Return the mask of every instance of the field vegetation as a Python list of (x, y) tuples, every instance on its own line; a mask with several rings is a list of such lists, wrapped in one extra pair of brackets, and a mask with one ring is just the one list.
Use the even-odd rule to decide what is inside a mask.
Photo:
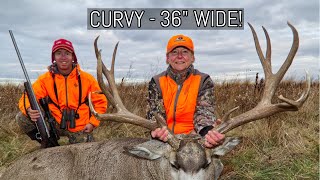
[[(309, 98), (298, 112), (287, 112), (278, 114), (268, 118), (253, 122), (230, 131), (226, 136), (237, 136), (242, 137), (242, 143), (232, 152), (222, 158), (223, 163), (225, 166), (221, 179), (319, 179), (319, 82), (313, 81)], [(19, 110), (17, 106), (18, 101), (23, 91), (23, 86), (10, 84), (0, 85), (0, 172), (9, 164), (19, 157), (25, 154), (39, 149), (39, 144), (30, 140), (27, 136), (22, 133), (15, 121), (15, 116)], [(215, 93), (216, 115), (221, 118), (223, 114), (232, 108), (240, 106), (239, 110), (233, 113), (233, 116), (249, 110), (255, 106), (260, 98), (263, 84), (257, 84), (237, 80), (225, 82), (215, 84)], [(123, 83), (118, 85), (121, 96), (128, 110), (140, 116), (145, 116), (146, 112), (147, 84), (143, 83), (130, 84)], [(145, 129), (132, 125), (109, 122), (103, 122), (100, 127), (95, 130), (95, 137), (97, 141), (104, 141), (112, 138), (127, 137), (149, 137), (149, 131)], [(305, 82), (301, 81), (287, 80), (281, 83), (277, 91), (276, 96), (281, 94), (286, 97), (293, 99), (297, 99), (301, 94), (305, 87)], [(61, 143), (66, 145), (66, 141), (62, 138)], [(273, 101), (277, 102), (279, 100), (275, 97)]]

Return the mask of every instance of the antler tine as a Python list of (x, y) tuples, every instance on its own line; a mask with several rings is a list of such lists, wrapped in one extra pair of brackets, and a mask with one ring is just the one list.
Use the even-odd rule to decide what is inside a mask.
[(236, 107), (230, 110), (222, 117), (221, 121), (223, 122), (228, 120), (230, 115), (231, 115), (231, 113), (240, 108), (239, 107), (239, 106)]
[[(125, 108), (120, 97), (118, 92), (116, 86), (114, 75), (111, 71), (108, 70), (102, 61), (101, 56), (101, 49), (100, 51), (98, 50), (97, 41), (99, 37), (99, 35), (95, 40), (94, 44), (97, 60), (97, 77), (99, 85), (100, 86), (102, 91), (106, 96), (112, 105), (119, 111), (120, 111)], [(111, 93), (106, 86), (103, 81), (102, 73), (103, 71), (103, 73), (107, 79)], [(114, 69), (114, 65), (115, 53), (117, 49), (118, 43), (117, 44), (115, 47), (112, 59), (112, 69)]]
[[(101, 60), (102, 64), (102, 73), (103, 73), (106, 78), (107, 76), (107, 74), (108, 70), (102, 61)], [(112, 93), (109, 87), (107, 85), (107, 89), (110, 94), (112, 94)], [(100, 58), (101, 56), (101, 50), (99, 52), (100, 54)]]
[(287, 23), (290, 28), (291, 28), (293, 35), (293, 40), (291, 48), (289, 53), (285, 61), (281, 67), (280, 68), (278, 72), (277, 71), (278, 80), (281, 81), (281, 80), (285, 74), (292, 63), (296, 53), (299, 47), (299, 36), (297, 31), (288, 21)]
[(112, 58), (111, 71), (111, 73), (114, 77), (114, 71), (115, 59), (116, 55), (119, 42), (117, 42), (116, 46), (115, 46)]
[[(118, 43), (115, 47), (112, 59), (111, 71), (108, 70), (103, 63), (101, 58), (101, 54), (99, 50), (98, 51), (97, 43), (99, 36), (95, 39), (94, 45), (97, 59), (97, 76), (99, 85), (103, 92), (106, 96), (109, 102), (115, 107), (117, 111), (116, 113), (112, 113), (100, 114), (96, 112), (91, 101), (91, 92), (89, 95), (89, 106), (91, 111), (99, 120), (104, 121), (112, 121), (124, 123), (128, 123), (144, 127), (148, 129), (153, 130), (159, 127), (156, 121), (149, 120), (136, 115), (128, 111), (123, 104), (118, 92), (115, 81), (114, 74), (114, 69), (115, 59)], [(106, 76), (111, 92), (107, 90), (107, 86), (103, 83), (102, 72)]]
[(261, 64), (262, 64), (265, 76), (268, 77), (272, 75), (271, 67), (271, 63), (269, 58), (271, 57), (271, 48), (269, 36), (267, 32), (265, 30), (265, 34), (267, 38), (267, 58), (265, 59), (260, 46), (259, 40), (255, 31), (253, 27), (249, 22), (248, 24), (252, 32), (254, 39), (256, 50), (260, 60)]
[[(292, 30), (294, 38), (293, 44), (287, 58), (284, 63), (276, 74), (272, 74), (271, 69), (271, 45), (269, 37), (267, 31), (263, 27), (267, 40), (267, 46), (266, 59), (264, 59), (261, 50), (256, 33), (250, 23), (248, 23), (252, 31), (253, 36), (259, 58), (264, 69), (265, 73), (266, 82), (262, 98), (258, 105), (252, 109), (244, 113), (225, 121), (214, 129), (221, 133), (225, 133), (237, 127), (252, 121), (268, 117), (277, 113), (287, 111), (297, 111), (303, 104), (307, 99), (310, 92), (311, 83), (311, 79), (308, 73), (306, 73), (306, 89), (303, 93), (298, 100), (294, 101), (286, 98), (281, 95), (278, 98), (283, 102), (275, 104), (271, 104), (271, 100), (274, 95), (277, 88), (284, 75), (290, 66), (297, 51), (299, 44), (299, 40), (298, 33), (294, 27), (288, 22), (288, 24)], [(233, 109), (224, 116), (224, 117), (228, 118)]]
[(106, 72), (105, 75), (107, 77), (108, 81), (113, 97), (118, 104), (117, 103), (116, 108), (120, 111), (127, 108), (124, 106), (117, 89), (115, 81), (114, 72), (115, 58), (119, 42), (115, 45), (115, 46), (112, 58), (111, 69), (110, 71), (103, 65), (104, 66), (106, 70), (104, 71)]
[[(279, 99), (283, 101), (289, 105), (289, 107), (294, 108), (296, 108), (297, 111), (299, 107), (300, 108), (307, 99), (309, 95), (311, 87), (311, 78), (308, 72), (306, 70), (306, 89), (301, 95), (299, 99), (295, 101), (287, 98), (283, 97), (283, 95), (278, 96)], [(283, 105), (282, 103), (281, 105)]]
[(216, 129), (216, 131), (221, 132), (223, 132), (223, 129), (227, 127), (231, 122), (229, 119), (230, 116), (232, 112), (233, 112), (238, 109), (239, 109), (239, 106), (236, 107), (230, 110), (222, 117), (221, 122), (223, 122), (223, 123), (219, 125)]
[[(108, 71), (104, 65), (101, 58), (101, 50), (98, 50), (97, 42), (99, 38), (99, 36), (98, 35), (94, 42), (95, 54), (96, 54), (97, 62), (97, 77), (98, 83), (100, 87), (101, 91), (102, 89), (103, 94), (105, 94), (111, 104), (115, 106), (116, 104), (114, 99), (111, 93), (107, 87), (103, 80), (102, 73), (103, 69), (106, 77), (107, 71)], [(103, 68), (104, 66), (104, 70)]]
[(269, 35), (266, 29), (262, 26), (264, 32), (266, 37), (267, 42), (266, 57), (265, 59), (267, 68), (270, 69), (271, 74), (272, 73), (271, 58), (271, 43)]
[[(115, 47), (114, 49), (111, 67), (110, 73), (112, 78), (111, 79), (111, 80), (114, 79), (114, 70), (115, 58), (119, 42), (118, 42)], [(108, 75), (109, 71), (106, 67), (102, 61), (102, 71), (105, 76), (106, 77), (110, 76)], [(108, 89), (110, 93), (112, 92)]]
[[(107, 77), (111, 78), (107, 81), (110, 82), (108, 81), (113, 82), (114, 82), (115, 85), (114, 78), (115, 80), (114, 75), (114, 71), (115, 59), (116, 55), (119, 42), (117, 42), (117, 44), (115, 46), (112, 58), (111, 69), (110, 71), (107, 69), (103, 62), (102, 63), (102, 71), (105, 76), (105, 77), (109, 78)], [(112, 92), (112, 88), (110, 92), (109, 90), (110, 94)]]

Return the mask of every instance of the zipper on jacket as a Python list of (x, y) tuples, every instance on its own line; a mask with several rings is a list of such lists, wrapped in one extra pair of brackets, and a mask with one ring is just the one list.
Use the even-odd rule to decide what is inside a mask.
[(68, 76), (65, 77), (65, 81), (66, 95), (66, 105), (68, 109), (68, 92), (67, 88), (68, 90), (67, 82), (67, 78)]
[(182, 85), (178, 85), (178, 91), (177, 91), (174, 103), (173, 121), (172, 130), (173, 135), (174, 133), (174, 129), (176, 122), (176, 109), (178, 98), (182, 88), (183, 84)]

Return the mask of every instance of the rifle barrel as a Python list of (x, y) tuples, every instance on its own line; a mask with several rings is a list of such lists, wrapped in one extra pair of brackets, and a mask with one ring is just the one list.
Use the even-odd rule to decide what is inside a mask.
[[(33, 88), (32, 88), (30, 80), (28, 75), (24, 64), (20, 53), (17, 45), (15, 39), (11, 30), (9, 30), (9, 33), (11, 37), (13, 43), (17, 54), (18, 56), (19, 61), (23, 70), (24, 74), (28, 84), (30, 85), (30, 89), (32, 93), (31, 94), (28, 98), (30, 99), (30, 102), (35, 102), (34, 107), (35, 105), (35, 109), (39, 111), (41, 119), (44, 120), (44, 117), (41, 110), (36, 98)], [(48, 129), (45, 122), (43, 121), (42, 121), (43, 125), (45, 128), (46, 133), (49, 138), (50, 136), (50, 132), (49, 134)], [(36, 125), (38, 130), (39, 130), (38, 123), (40, 123), (41, 122), (37, 122)]]
[(15, 48), (18, 58), (24, 73), (26, 79), (29, 84), (31, 84), (30, 80), (28, 75), (24, 64), (20, 53), (17, 45), (13, 34), (11, 29), (10, 31), (9, 29), (9, 33), (10, 35)]

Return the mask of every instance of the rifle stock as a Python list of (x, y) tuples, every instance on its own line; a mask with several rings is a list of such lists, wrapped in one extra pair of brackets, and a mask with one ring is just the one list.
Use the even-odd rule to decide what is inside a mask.
[(24, 82), (24, 86), (26, 90), (28, 98), (30, 103), (31, 109), (36, 110), (38, 110), (40, 114), (40, 116), (35, 123), (36, 123), (36, 126), (40, 135), (41, 143), (41, 147), (44, 148), (49, 147), (49, 141), (50, 135), (46, 126), (44, 118), (42, 114), (42, 112), (38, 105), (37, 101), (35, 99), (37, 98), (30, 98), (35, 95), (32, 92), (32, 88), (30, 84), (27, 83), (29, 82)]

